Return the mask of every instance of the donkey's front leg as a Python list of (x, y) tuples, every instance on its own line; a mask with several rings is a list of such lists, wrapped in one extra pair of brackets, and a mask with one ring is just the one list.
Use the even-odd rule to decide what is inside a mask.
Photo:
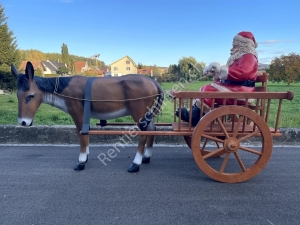
[(85, 164), (88, 160), (89, 148), (89, 135), (83, 135), (79, 134), (80, 144), (80, 151), (79, 158), (78, 162), (74, 168), (74, 170), (83, 170), (85, 168)]
[[(142, 162), (143, 164), (147, 164), (150, 163), (150, 159), (152, 156), (152, 150), (154, 141), (154, 137), (153, 135), (149, 135), (148, 137), (147, 135), (146, 144), (146, 149), (144, 150), (143, 159), (142, 157)], [(153, 121), (151, 121), (148, 126), (147, 129), (147, 131), (155, 131), (156, 129), (155, 125), (154, 125)]]
[(137, 152), (132, 164), (131, 165), (128, 169), (128, 172), (134, 173), (139, 171), (139, 166), (141, 165), (144, 152), (145, 143), (146, 143), (147, 136), (143, 135), (141, 135), (139, 139), (138, 148)]

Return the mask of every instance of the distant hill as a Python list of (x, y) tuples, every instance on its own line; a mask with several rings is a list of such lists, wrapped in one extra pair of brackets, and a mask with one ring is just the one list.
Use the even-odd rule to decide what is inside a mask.
[[(29, 50), (20, 50), (21, 57), (21, 61), (42, 61), (53, 60), (57, 61), (62, 62), (62, 58), (60, 53), (44, 53), (38, 50), (31, 49)], [(96, 64), (96, 60), (94, 59), (80, 56), (72, 55), (70, 53), (70, 60), (74, 62), (79, 61), (87, 61), (89, 66), (95, 66)], [(105, 64), (104, 62), (97, 59), (97, 61), (98, 67), (102, 67), (106, 65)]]
[(269, 68), (269, 64), (265, 64), (259, 63), (258, 66), (258, 70), (264, 70)]

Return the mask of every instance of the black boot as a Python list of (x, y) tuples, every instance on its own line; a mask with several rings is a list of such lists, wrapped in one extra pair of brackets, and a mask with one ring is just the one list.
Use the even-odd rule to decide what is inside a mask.
[(199, 121), (200, 119), (201, 110), (195, 105), (193, 105), (192, 108), (192, 126), (193, 126), (195, 127)]
[(103, 127), (107, 125), (107, 121), (105, 120), (100, 120), (100, 126)]
[[(189, 122), (189, 114), (188, 110), (184, 107), (182, 107), (181, 110), (181, 120), (186, 121), (184, 122)], [(175, 111), (175, 114), (178, 118), (179, 116), (179, 109), (178, 109)]]

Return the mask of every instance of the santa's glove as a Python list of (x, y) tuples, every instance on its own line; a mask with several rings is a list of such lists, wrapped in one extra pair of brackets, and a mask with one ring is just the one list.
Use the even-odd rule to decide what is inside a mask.
[(215, 77), (215, 78), (219, 77), (220, 71), (220, 64), (216, 62), (212, 62), (214, 63), (211, 63), (206, 67), (203, 69), (203, 76), (211, 77)]

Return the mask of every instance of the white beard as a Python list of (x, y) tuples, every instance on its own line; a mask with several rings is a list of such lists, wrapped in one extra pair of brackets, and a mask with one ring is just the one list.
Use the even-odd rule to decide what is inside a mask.
[(257, 59), (258, 57), (258, 55), (255, 49), (256, 48), (254, 48), (250, 45), (244, 44), (246, 43), (239, 42), (239, 50), (231, 55), (228, 60), (226, 65), (228, 66), (228, 67), (234, 63), (234, 61), (240, 58), (244, 55), (249, 53), (254, 55)]

